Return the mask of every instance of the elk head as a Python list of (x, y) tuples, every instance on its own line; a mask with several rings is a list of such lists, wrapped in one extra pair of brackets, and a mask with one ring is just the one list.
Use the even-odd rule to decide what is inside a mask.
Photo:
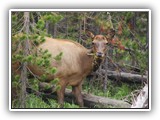
[(93, 33), (89, 32), (88, 33), (89, 35), (92, 39), (92, 53), (93, 53), (99, 58), (103, 58), (105, 55), (107, 48), (106, 46), (108, 42), (106, 36), (102, 35), (94, 35)]

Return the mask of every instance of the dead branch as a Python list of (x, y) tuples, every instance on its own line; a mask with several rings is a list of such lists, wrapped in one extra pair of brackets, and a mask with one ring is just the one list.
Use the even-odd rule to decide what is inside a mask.
[(148, 108), (149, 107), (148, 104), (149, 106), (148, 99), (148, 84), (146, 84), (143, 89), (142, 89), (140, 93), (136, 99), (135, 101), (134, 99), (134, 102), (131, 107), (132, 108)]

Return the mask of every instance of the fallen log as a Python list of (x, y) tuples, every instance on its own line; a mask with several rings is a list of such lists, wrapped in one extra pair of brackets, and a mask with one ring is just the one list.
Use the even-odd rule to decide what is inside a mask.
[[(130, 104), (121, 100), (117, 100), (104, 97), (92, 95), (93, 94), (89, 94), (82, 92), (84, 102), (84, 106), (88, 108), (130, 108), (131, 106)], [(46, 94), (41, 92), (39, 92), (32, 90), (29, 88), (27, 90), (28, 93), (32, 93), (39, 96), (43, 96), (41, 97), (46, 101), (48, 98), (57, 99), (57, 95), (54, 93), (50, 94)], [(65, 91), (65, 101), (71, 103), (73, 103), (75, 101), (74, 98), (73, 93), (72, 95), (71, 90), (67, 89)]]
[[(122, 72), (111, 71), (107, 70), (107, 77), (112, 80), (119, 80), (123, 82), (127, 82), (132, 83), (130, 82), (137, 83), (147, 83), (147, 76), (143, 75), (135, 74), (130, 73)], [(102, 73), (105, 74), (105, 70), (101, 70)]]
[(131, 105), (128, 103), (121, 100), (112, 99), (104, 97), (97, 96), (89, 94), (83, 94), (84, 105), (90, 108), (129, 108)]

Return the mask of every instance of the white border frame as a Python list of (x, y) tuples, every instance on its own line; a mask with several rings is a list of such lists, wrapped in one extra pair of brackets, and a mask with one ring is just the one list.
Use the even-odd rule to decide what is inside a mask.
[[(12, 111), (150, 111), (151, 109), (151, 10), (149, 9), (10, 9), (9, 12), (9, 110)], [(101, 12), (105, 11), (114, 12), (125, 12), (129, 11), (138, 12), (142, 12), (144, 11), (149, 13), (149, 109), (138, 109), (133, 108), (127, 109), (124, 108), (120, 109), (89, 109), (66, 109), (68, 108), (60, 109), (31, 109), (33, 108), (29, 109), (13, 109), (11, 105), (11, 13), (15, 11), (46, 11), (59, 11), (63, 12), (68, 11), (72, 12), (85, 11), (94, 11)]]

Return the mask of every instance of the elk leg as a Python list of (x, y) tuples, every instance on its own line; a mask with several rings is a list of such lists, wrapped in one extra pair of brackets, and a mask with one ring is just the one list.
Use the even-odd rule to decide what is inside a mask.
[(60, 106), (60, 108), (63, 108), (64, 104), (64, 95), (65, 89), (65, 85), (61, 85), (61, 86), (60, 90), (57, 90), (58, 102)]
[(83, 98), (81, 92), (81, 86), (82, 88), (81, 84), (77, 86), (72, 86), (72, 90), (75, 96), (76, 100), (77, 104), (78, 103), (80, 107), (83, 107), (84, 106), (83, 102)]

